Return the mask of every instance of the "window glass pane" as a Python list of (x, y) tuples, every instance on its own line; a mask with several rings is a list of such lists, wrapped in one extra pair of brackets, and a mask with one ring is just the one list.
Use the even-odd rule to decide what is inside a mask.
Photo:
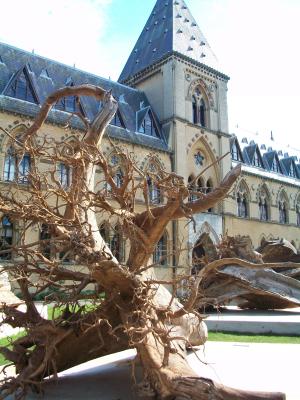
[(153, 261), (155, 264), (166, 265), (168, 264), (167, 255), (167, 238), (164, 234), (157, 244), (154, 251), (153, 256)]
[(21, 183), (27, 183), (28, 181), (28, 177), (30, 170), (30, 156), (25, 154), (20, 164), (19, 165), (19, 170), (18, 181)]
[(4, 252), (6, 251), (4, 250), (8, 250), (13, 243), (13, 225), (9, 218), (5, 215), (2, 219), (0, 229), (0, 259), (5, 260), (10, 260), (12, 257), (11, 251)]
[(62, 163), (60, 163), (59, 166), (59, 171), (58, 169), (59, 175), (59, 180), (61, 185), (65, 188), (69, 187), (70, 181), (70, 168), (66, 165)]
[(200, 124), (203, 128), (204, 127), (206, 126), (205, 115), (205, 104), (202, 98), (200, 105), (199, 113), (200, 115), (199, 114), (200, 120)]
[(10, 154), (11, 150), (9, 150), (8, 153), (5, 158), (4, 169), (4, 180), (7, 181), (14, 181), (15, 179), (15, 172), (16, 158), (14, 155)]

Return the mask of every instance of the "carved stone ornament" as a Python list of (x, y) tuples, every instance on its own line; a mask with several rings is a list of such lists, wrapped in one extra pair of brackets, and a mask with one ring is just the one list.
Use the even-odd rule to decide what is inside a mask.
[(196, 166), (203, 166), (205, 159), (205, 158), (201, 152), (200, 151), (196, 151), (198, 152), (194, 154), (194, 157)]

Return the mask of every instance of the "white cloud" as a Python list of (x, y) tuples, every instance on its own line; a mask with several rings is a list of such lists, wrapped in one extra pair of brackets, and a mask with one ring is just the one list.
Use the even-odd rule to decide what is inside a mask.
[(106, 11), (112, 0), (8, 0), (1, 8), (0, 40), (29, 51), (34, 49), (36, 53), (70, 65), (76, 64), (79, 68), (96, 72), (102, 57), (101, 50), (101, 42), (106, 29), (109, 23)]

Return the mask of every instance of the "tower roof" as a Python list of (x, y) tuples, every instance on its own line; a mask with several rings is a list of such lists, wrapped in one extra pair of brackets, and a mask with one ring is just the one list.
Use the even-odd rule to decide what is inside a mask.
[(153, 10), (120, 76), (119, 81), (122, 82), (168, 55), (175, 52), (214, 69), (218, 71), (218, 62), (216, 57), (187, 6), (184, 0), (157, 0)]

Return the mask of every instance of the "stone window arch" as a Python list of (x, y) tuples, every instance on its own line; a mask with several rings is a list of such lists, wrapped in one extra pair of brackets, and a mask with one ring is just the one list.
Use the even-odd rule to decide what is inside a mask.
[(300, 195), (299, 195), (296, 202), (296, 222), (297, 226), (300, 226)]
[[(206, 194), (210, 193), (213, 189), (213, 182), (211, 178), (209, 178), (206, 183), (205, 192)], [(211, 213), (213, 212), (213, 208), (211, 208), (207, 210), (209, 211), (207, 212)]]
[[(119, 152), (112, 152), (108, 158), (108, 172), (109, 174), (112, 178), (115, 184), (118, 189), (121, 189), (124, 183), (124, 178), (126, 174), (126, 165), (124, 161), (123, 155), (118, 153)], [(104, 187), (107, 193), (107, 195), (111, 195), (112, 189), (111, 185), (104, 178)]]
[(125, 260), (125, 242), (123, 233), (120, 225), (117, 224), (112, 230), (111, 232), (110, 239), (110, 243), (109, 243), (112, 254), (116, 257), (119, 262), (124, 262)]
[(71, 183), (71, 167), (64, 163), (59, 163), (58, 168), (58, 176), (59, 182), (62, 188), (66, 189), (69, 188), (69, 187)]
[(279, 222), (282, 224), (287, 224), (289, 220), (288, 215), (288, 209), (289, 209), (287, 196), (285, 192), (283, 191), (281, 191), (279, 198), (278, 204), (279, 216)]
[(237, 204), (237, 211), (238, 217), (243, 218), (248, 218), (249, 216), (249, 192), (248, 188), (244, 182), (242, 182), (239, 186), (237, 190), (236, 198)]
[(258, 202), (259, 206), (259, 217), (261, 221), (269, 221), (270, 219), (270, 199), (269, 194), (265, 188), (264, 187), (260, 190)]
[(208, 127), (208, 111), (209, 109), (207, 97), (204, 92), (202, 88), (198, 85), (194, 90), (194, 92), (192, 96), (192, 107), (193, 123), (202, 127)]
[(161, 168), (155, 160), (150, 160), (146, 168), (146, 177), (147, 181), (148, 193), (150, 203), (155, 204), (161, 204), (163, 201), (163, 194), (160, 186), (161, 174)]
[(13, 246), (15, 237), (15, 228), (13, 223), (8, 216), (4, 215), (1, 220), (0, 231), (0, 259), (3, 260), (11, 260), (12, 258), (12, 254), (11, 247)]
[(153, 263), (159, 265), (165, 266), (168, 265), (168, 236), (167, 232), (165, 232), (157, 243), (154, 250), (153, 257)]
[(201, 177), (197, 179), (192, 175), (190, 175), (188, 179), (188, 188), (190, 192), (189, 197), (188, 196), (189, 201), (195, 201), (200, 197), (196, 194), (198, 193), (196, 192), (205, 194), (206, 192), (206, 187), (202, 178), (203, 177)]
[(19, 153), (15, 146), (10, 145), (7, 149), (5, 156), (4, 163), (3, 176), (3, 180), (7, 182), (15, 182), (25, 184), (29, 182), (29, 177), (31, 166), (31, 159), (30, 155), (26, 153), (21, 157)]
[(109, 225), (106, 223), (102, 223), (100, 226), (99, 230), (102, 237), (104, 241), (108, 244), (109, 244), (109, 240), (110, 234)]
[(119, 224), (117, 224), (113, 227), (108, 223), (107, 222), (103, 222), (99, 227), (99, 231), (103, 239), (106, 243), (110, 249), (113, 255), (117, 258), (119, 262), (124, 262), (125, 260), (125, 240), (122, 228)]
[(51, 259), (56, 255), (53, 254), (53, 250), (50, 241), (52, 237), (49, 225), (45, 224), (42, 224), (40, 229), (40, 233), (39, 237), (40, 241), (40, 250), (43, 256), (50, 260)]

